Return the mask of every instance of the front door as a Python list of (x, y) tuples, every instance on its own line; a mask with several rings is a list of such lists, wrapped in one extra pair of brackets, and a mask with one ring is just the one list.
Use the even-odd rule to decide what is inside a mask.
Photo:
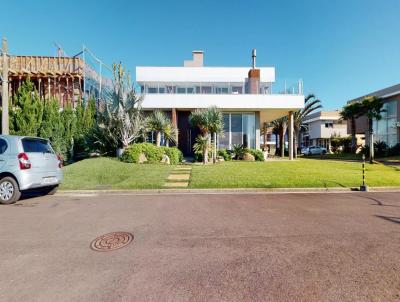
[(189, 122), (190, 111), (178, 111), (177, 113), (178, 127), (179, 131), (178, 142), (178, 148), (182, 151), (185, 156), (189, 156), (193, 155), (193, 145), (198, 134), (199, 134), (199, 130), (195, 127), (191, 127), (190, 123)]

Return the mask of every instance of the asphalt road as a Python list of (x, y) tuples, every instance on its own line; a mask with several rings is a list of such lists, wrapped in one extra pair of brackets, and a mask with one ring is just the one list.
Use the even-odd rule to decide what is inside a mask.
[[(27, 199), (10, 206), (0, 206), (0, 301), (243, 301), (400, 301), (400, 193), (262, 194), (103, 195), (59, 195)], [(122, 249), (106, 252), (96, 252), (89, 248), (93, 238), (114, 231), (126, 231), (134, 234), (134, 241)]]

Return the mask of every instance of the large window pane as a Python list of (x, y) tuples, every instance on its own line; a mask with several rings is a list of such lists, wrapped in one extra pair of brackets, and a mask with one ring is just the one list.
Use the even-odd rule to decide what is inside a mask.
[(242, 114), (231, 114), (231, 136), (232, 140), (231, 142), (232, 146), (238, 144), (242, 144)]
[(223, 135), (219, 135), (219, 148), (223, 148), (228, 149), (230, 148), (229, 143), (229, 137), (230, 133), (229, 128), (229, 114), (223, 114), (224, 132), (224, 134)]
[(254, 114), (243, 114), (243, 145), (249, 148), (255, 148), (255, 118)]

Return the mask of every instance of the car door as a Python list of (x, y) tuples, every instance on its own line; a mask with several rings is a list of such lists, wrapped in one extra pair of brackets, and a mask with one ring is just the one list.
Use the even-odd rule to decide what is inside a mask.
[(8, 148), (8, 144), (6, 140), (2, 138), (0, 138), (0, 170), (1, 172), (4, 168), (6, 164), (6, 152)]

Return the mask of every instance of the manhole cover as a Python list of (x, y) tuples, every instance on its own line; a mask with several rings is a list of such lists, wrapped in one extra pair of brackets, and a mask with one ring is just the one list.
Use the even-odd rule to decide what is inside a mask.
[(92, 250), (104, 252), (105, 251), (110, 251), (122, 248), (129, 244), (129, 243), (133, 241), (134, 236), (130, 233), (126, 232), (111, 232), (113, 233), (106, 234), (97, 238), (93, 240), (90, 246)]

